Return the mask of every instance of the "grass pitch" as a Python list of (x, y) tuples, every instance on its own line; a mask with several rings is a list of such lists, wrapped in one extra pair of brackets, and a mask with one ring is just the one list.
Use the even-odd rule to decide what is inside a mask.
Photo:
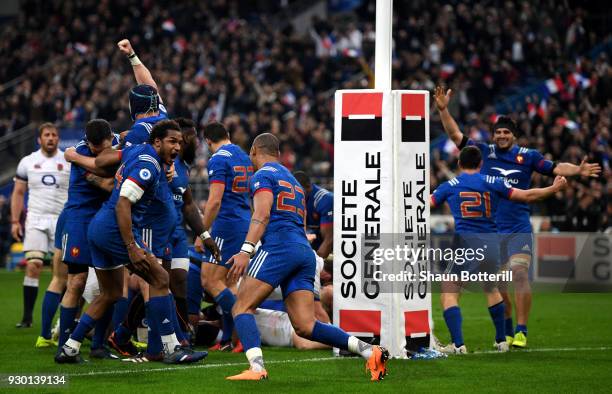
[[(264, 355), (270, 380), (260, 382), (228, 382), (225, 377), (247, 368), (244, 354), (211, 353), (203, 363), (184, 367), (167, 366), (159, 363), (131, 364), (114, 361), (92, 361), (82, 365), (56, 365), (53, 361), (54, 349), (35, 349), (34, 344), (40, 329), (40, 310), (43, 295), (50, 278), (49, 271), (43, 274), (36, 306), (34, 328), (17, 330), (15, 324), (21, 316), (22, 304), (21, 286), (23, 274), (19, 272), (0, 272), (0, 344), (0, 373), (4, 380), (7, 375), (24, 374), (64, 374), (68, 383), (63, 387), (9, 387), (5, 381), (0, 384), (0, 391), (41, 392), (132, 393), (243, 392), (477, 392), (610, 392), (612, 385), (612, 294), (535, 294), (529, 330), (529, 349), (500, 354), (492, 353), (493, 329), (482, 294), (466, 294), (462, 300), (465, 342), (471, 354), (427, 361), (390, 360), (388, 377), (382, 382), (370, 383), (361, 359), (341, 359), (332, 357), (331, 351), (303, 351), (279, 348), (264, 348)], [(434, 294), (434, 315), (437, 335), (445, 343), (449, 338)], [(83, 346), (83, 355), (88, 356), (88, 342)]]

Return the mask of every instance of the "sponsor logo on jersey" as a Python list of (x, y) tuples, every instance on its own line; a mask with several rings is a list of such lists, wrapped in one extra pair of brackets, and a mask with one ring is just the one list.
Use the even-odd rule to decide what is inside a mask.
[(80, 253), (80, 249), (76, 246), (73, 246), (71, 250), (71, 256), (74, 258), (78, 257)]
[(504, 177), (506, 177), (512, 174), (517, 173), (521, 173), (521, 171), (517, 169), (504, 170), (504, 169), (497, 167), (493, 167), (490, 169), (496, 170)]
[(64, 168), (62, 163), (58, 163), (57, 166), (58, 171), (62, 171), (63, 169)]
[(526, 251), (531, 251), (531, 250), (528, 244), (525, 244), (522, 248), (521, 250)]
[(495, 153), (496, 152), (491, 152), (488, 156), (489, 159), (497, 159), (497, 157)]
[(53, 176), (55, 175), (47, 174), (45, 175), (43, 175), (41, 181), (44, 185), (48, 186), (52, 186), (56, 184), (56, 178)]
[(524, 160), (524, 157), (520, 155), (517, 155), (516, 157), (516, 161), (520, 164), (522, 164)]

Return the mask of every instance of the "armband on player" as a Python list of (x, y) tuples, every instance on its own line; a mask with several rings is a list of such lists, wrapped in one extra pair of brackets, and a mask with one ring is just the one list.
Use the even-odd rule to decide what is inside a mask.
[(254, 255), (255, 251), (255, 244), (251, 242), (247, 241), (245, 241), (242, 246), (240, 252), (243, 253), (247, 254), (251, 257)]
[(206, 241), (208, 239), (212, 237), (208, 231), (204, 231), (203, 233), (199, 235), (199, 236), (202, 241)]

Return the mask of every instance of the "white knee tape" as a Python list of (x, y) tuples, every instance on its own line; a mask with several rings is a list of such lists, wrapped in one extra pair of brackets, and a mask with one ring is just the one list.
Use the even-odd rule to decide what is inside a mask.
[(45, 253), (41, 251), (26, 251), (25, 253), (25, 257), (27, 261), (37, 260), (39, 261), (43, 261), (45, 256)]
[(531, 262), (531, 258), (525, 255), (514, 255), (510, 257), (510, 265), (511, 267), (518, 266), (523, 266), (528, 268), (529, 267)]

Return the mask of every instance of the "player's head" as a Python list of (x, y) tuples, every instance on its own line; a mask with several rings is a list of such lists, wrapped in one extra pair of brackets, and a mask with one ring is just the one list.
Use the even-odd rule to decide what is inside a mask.
[(159, 110), (159, 98), (157, 90), (152, 86), (144, 84), (136, 86), (129, 91), (129, 107), (132, 120), (136, 120), (139, 115), (155, 115)]
[(59, 132), (57, 128), (54, 124), (49, 122), (45, 122), (39, 126), (38, 131), (38, 142), (41, 148), (46, 154), (51, 155), (57, 151), (59, 143)]
[(223, 124), (218, 122), (211, 122), (204, 126), (203, 131), (204, 138), (212, 153), (215, 153), (218, 143), (224, 141), (229, 141), (230, 137), (229, 133)]
[(493, 141), (499, 149), (507, 149), (511, 147), (514, 143), (515, 138), (518, 137), (518, 127), (516, 123), (510, 117), (506, 116), (499, 116), (497, 120), (493, 126)]
[(256, 169), (262, 168), (265, 163), (273, 161), (278, 161), (280, 154), (279, 145), (279, 141), (277, 137), (270, 133), (265, 133), (258, 135), (254, 140), (250, 152), (250, 158)]
[(180, 151), (181, 137), (180, 127), (174, 120), (166, 120), (156, 123), (152, 129), (149, 138), (149, 144), (153, 146), (161, 158), (165, 163), (170, 165), (177, 156)]
[(293, 174), (297, 181), (299, 182), (306, 192), (306, 193), (310, 193), (311, 189), (312, 191), (312, 186), (310, 178), (305, 172), (301, 171), (297, 171), (293, 173)]
[(112, 132), (111, 125), (105, 119), (93, 119), (88, 122), (85, 127), (86, 131), (86, 137), (88, 146), (92, 153), (96, 156), (105, 149), (112, 146)]
[(482, 156), (480, 151), (477, 147), (473, 146), (465, 146), (461, 151), (459, 155), (459, 166), (461, 170), (479, 170), (482, 164)]
[(189, 164), (193, 163), (195, 159), (198, 142), (196, 127), (195, 122), (191, 119), (182, 117), (174, 119), (178, 124), (181, 130), (182, 135), (181, 146), (181, 152), (180, 154), (181, 158)]

